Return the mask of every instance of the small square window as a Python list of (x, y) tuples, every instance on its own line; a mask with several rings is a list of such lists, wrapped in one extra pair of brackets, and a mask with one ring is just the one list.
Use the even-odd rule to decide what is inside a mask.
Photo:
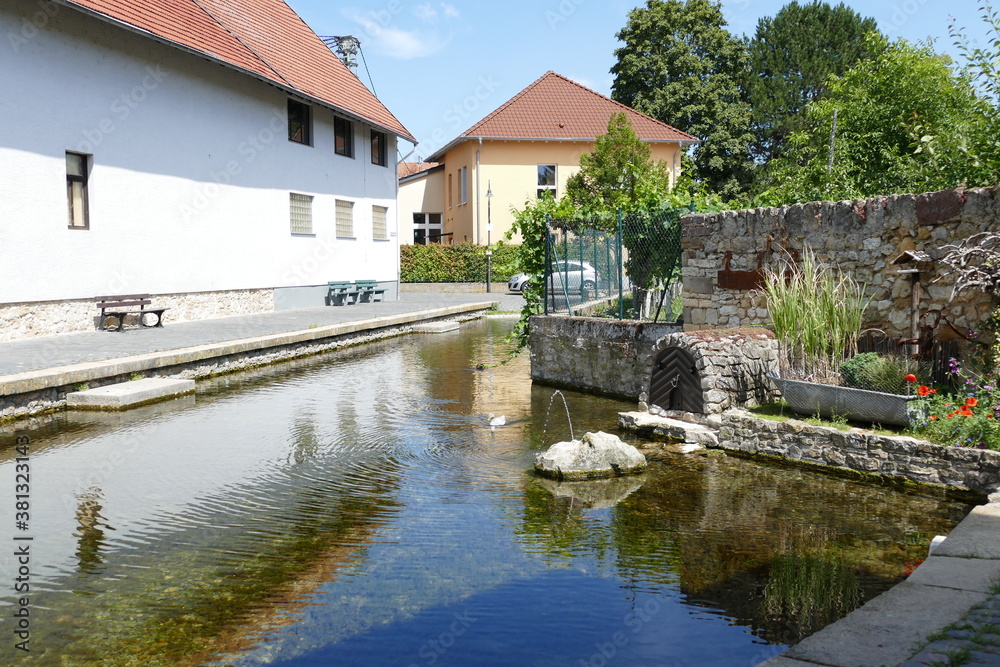
[(335, 117), (334, 121), (335, 137), (335, 152), (340, 155), (354, 158), (354, 135), (353, 122), (349, 120), (339, 117)]
[(68, 226), (72, 229), (89, 229), (88, 200), (89, 156), (84, 154), (66, 152), (66, 159), (67, 199), (68, 203)]
[(387, 137), (385, 133), (371, 130), (371, 159), (372, 163), (381, 166), (387, 166)]
[(312, 145), (311, 109), (309, 105), (289, 98), (288, 103), (288, 137), (290, 141), (307, 145)]
[(555, 197), (557, 185), (556, 174), (556, 165), (537, 165), (537, 194), (538, 198), (545, 196)]
[(388, 240), (387, 217), (388, 207), (373, 205), (372, 210), (372, 225), (373, 239), (378, 240)]
[(336, 234), (338, 238), (354, 238), (353, 223), (353, 211), (354, 203), (350, 201), (336, 200)]
[(294, 193), (290, 193), (290, 228), (292, 234), (313, 234), (312, 217), (312, 208), (313, 196)]

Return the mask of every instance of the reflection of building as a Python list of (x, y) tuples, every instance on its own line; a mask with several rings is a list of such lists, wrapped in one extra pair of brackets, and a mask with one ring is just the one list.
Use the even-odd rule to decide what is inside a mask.
[[(695, 137), (638, 112), (550, 71), (475, 125), (429, 157), (428, 162), (407, 164), (400, 172), (400, 235), (401, 243), (433, 241), (482, 244), (502, 238), (512, 223), (510, 210), (546, 192), (561, 197), (570, 176), (579, 171), (580, 155), (594, 151), (596, 137), (606, 133), (608, 121), (614, 113), (626, 113), (640, 139), (651, 146), (653, 159), (665, 163), (673, 181), (679, 176), (682, 150), (698, 141)], [(489, 235), (485, 198), (488, 186), (495, 196), (491, 216), (494, 227)]]
[[(6, 47), (0, 79), (4, 92), (0, 106), (0, 213), (5, 229), (0, 251), (0, 331), (93, 329), (94, 295), (152, 293), (170, 310), (167, 317), (192, 319), (323, 304), (328, 280), (376, 279), (390, 286), (398, 279), (396, 138), (413, 139), (406, 129), (282, 0), (68, 0), (61, 2), (6, 0), (0, 4), (0, 28)], [(25, 271), (25, 266), (45, 266), (46, 271)]]

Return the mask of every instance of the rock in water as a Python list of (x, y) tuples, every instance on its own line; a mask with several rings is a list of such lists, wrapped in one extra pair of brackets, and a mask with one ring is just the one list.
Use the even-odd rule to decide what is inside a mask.
[(535, 470), (540, 475), (560, 480), (576, 480), (599, 479), (638, 473), (646, 469), (646, 460), (642, 453), (616, 436), (602, 432), (585, 434), (581, 440), (556, 443), (545, 452), (538, 455), (535, 461)]

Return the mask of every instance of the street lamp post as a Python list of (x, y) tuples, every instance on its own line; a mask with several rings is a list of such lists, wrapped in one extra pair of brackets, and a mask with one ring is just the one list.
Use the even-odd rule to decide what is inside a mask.
[(492, 254), (491, 245), (491, 233), (492, 229), (491, 216), (491, 199), (494, 196), (491, 189), (491, 182), (488, 180), (488, 189), (486, 194), (488, 211), (487, 220), (487, 231), (488, 245), (486, 253), (487, 270), (486, 273), (486, 292), (491, 292), (492, 273), (491, 270), (491, 258)]

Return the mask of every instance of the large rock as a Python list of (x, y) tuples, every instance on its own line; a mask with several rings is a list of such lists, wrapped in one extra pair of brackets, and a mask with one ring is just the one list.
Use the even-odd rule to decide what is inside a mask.
[(539, 475), (561, 480), (578, 480), (599, 479), (638, 473), (646, 469), (646, 460), (642, 453), (616, 436), (602, 432), (585, 434), (581, 440), (556, 443), (545, 452), (536, 456), (535, 469)]

